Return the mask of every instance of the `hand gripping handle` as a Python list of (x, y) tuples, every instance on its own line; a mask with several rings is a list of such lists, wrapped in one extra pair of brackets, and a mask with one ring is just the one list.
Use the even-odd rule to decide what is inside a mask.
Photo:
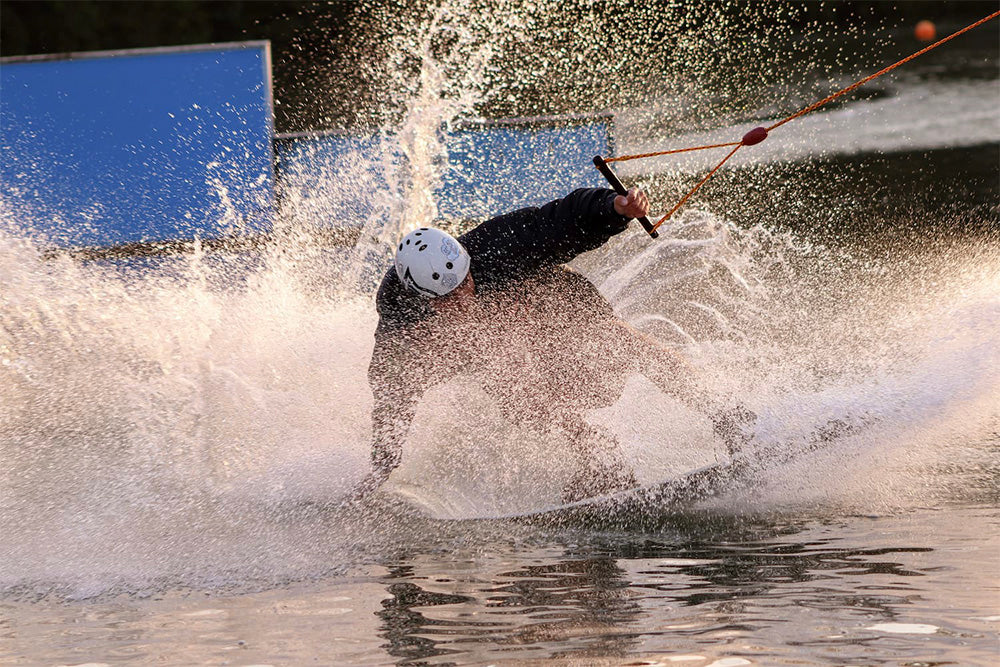
[[(593, 158), (593, 163), (617, 193), (623, 196), (627, 196), (627, 190), (615, 173), (611, 169), (605, 161), (602, 156), (598, 155)], [(651, 238), (658, 238), (658, 233), (654, 228), (647, 216), (642, 216), (637, 219)]]

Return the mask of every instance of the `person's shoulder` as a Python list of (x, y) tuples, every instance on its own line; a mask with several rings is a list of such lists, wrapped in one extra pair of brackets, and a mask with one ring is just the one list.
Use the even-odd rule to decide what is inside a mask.
[(390, 314), (401, 309), (407, 300), (407, 296), (406, 289), (399, 278), (394, 264), (385, 273), (377, 291), (375, 299), (376, 303), (376, 309), (381, 317)]
[(399, 279), (394, 264), (388, 268), (380, 282), (376, 295), (376, 304), (378, 306), (390, 299), (392, 294), (397, 287), (403, 287)]
[(497, 289), (514, 279), (521, 277), (524, 258), (530, 254), (534, 241), (532, 230), (538, 228), (538, 208), (526, 207), (489, 218), (458, 238), (470, 256), (471, 262), (470, 270), (476, 282), (477, 291)]
[(380, 323), (384, 325), (401, 326), (418, 322), (426, 317), (428, 308), (423, 299), (406, 288), (398, 277), (395, 266), (391, 266), (386, 272), (377, 291), (375, 299), (377, 311), (380, 317)]
[(482, 222), (460, 236), (459, 240), (473, 259), (482, 254), (495, 250), (498, 244), (509, 240), (512, 234), (537, 216), (539, 211), (539, 207), (522, 207), (492, 217)]

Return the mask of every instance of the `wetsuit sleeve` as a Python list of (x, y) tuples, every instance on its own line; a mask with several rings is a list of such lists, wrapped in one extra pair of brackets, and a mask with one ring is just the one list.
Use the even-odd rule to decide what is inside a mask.
[(372, 417), (372, 462), (374, 474), (383, 480), (401, 461), (403, 443), (414, 415), (417, 401), (424, 390), (425, 380), (422, 376), (419, 360), (413, 359), (409, 342), (409, 328), (388, 326), (381, 321), (375, 333), (375, 345), (368, 372), (368, 379), (374, 398)]
[(539, 209), (540, 227), (533, 232), (539, 242), (538, 253), (543, 262), (557, 264), (566, 263), (581, 253), (600, 247), (613, 236), (625, 230), (630, 219), (620, 215), (614, 209), (614, 200), (617, 195), (611, 189), (577, 189), (563, 198), (546, 204)]
[(577, 189), (563, 198), (538, 207), (525, 208), (491, 219), (464, 235), (460, 240), (477, 262), (484, 264), (498, 277), (516, 277), (534, 272), (545, 266), (566, 263), (582, 253), (599, 247), (626, 228), (630, 219), (616, 213), (613, 204), (616, 194), (611, 189)]

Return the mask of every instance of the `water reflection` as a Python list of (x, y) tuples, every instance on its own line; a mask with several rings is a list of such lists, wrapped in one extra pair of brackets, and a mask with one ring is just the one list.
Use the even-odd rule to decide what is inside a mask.
[(643, 613), (642, 608), (634, 599), (626, 571), (619, 567), (614, 557), (603, 556), (557, 561), (551, 564), (532, 566), (501, 573), (496, 586), (483, 590), (483, 603), (495, 614), (524, 615), (534, 619), (530, 625), (514, 629), (494, 639), (498, 644), (515, 645), (563, 642), (572, 637), (587, 637), (586, 645), (576, 656), (622, 656), (631, 653), (635, 639), (619, 629), (637, 621)]
[[(721, 540), (689, 535), (647, 537), (607, 533), (584, 544), (543, 549), (537, 559), (523, 558), (508, 564), (494, 556), (452, 554), (458, 560), (417, 555), (392, 565), (383, 583), (391, 597), (382, 603), (379, 634), (388, 642), (382, 647), (401, 664), (540, 657), (606, 660), (663, 650), (708, 651), (747, 635), (776, 634), (790, 632), (811, 645), (824, 645), (846, 656), (854, 651), (864, 654), (863, 644), (846, 638), (834, 629), (899, 619), (899, 610), (920, 596), (919, 579), (926, 573), (911, 564), (908, 555), (933, 552), (928, 548), (905, 546), (838, 548), (836, 538), (797, 541), (784, 530), (773, 528), (764, 531), (736, 532)], [(831, 632), (815, 637), (816, 618)], [(564, 533), (556, 538), (566, 543), (575, 537)]]
[[(625, 656), (633, 649), (633, 638), (619, 631), (643, 613), (641, 607), (633, 600), (629, 582), (613, 556), (575, 558), (494, 573), (488, 578), (456, 581), (436, 573), (442, 563), (427, 561), (425, 570), (411, 564), (391, 567), (386, 584), (391, 598), (382, 602), (383, 609), (375, 614), (381, 619), (380, 635), (389, 641), (383, 648), (401, 664), (462, 652), (485, 639), (503, 651), (505, 646), (515, 649), (534, 645), (555, 647), (575, 638), (584, 638), (586, 646), (573, 648), (572, 655), (578, 658), (588, 656)], [(464, 588), (469, 594), (444, 593), (432, 590), (443, 585)]]
[(389, 577), (394, 580), (404, 580), (388, 584), (387, 591), (393, 597), (382, 602), (382, 610), (375, 614), (381, 621), (379, 635), (389, 642), (382, 647), (391, 655), (405, 662), (447, 654), (450, 650), (439, 648), (436, 641), (422, 636), (426, 628), (433, 626), (439, 632), (443, 631), (444, 622), (427, 618), (421, 610), (441, 605), (455, 605), (473, 601), (471, 597), (430, 592), (407, 580), (414, 577), (413, 567), (408, 566), (391, 567)]

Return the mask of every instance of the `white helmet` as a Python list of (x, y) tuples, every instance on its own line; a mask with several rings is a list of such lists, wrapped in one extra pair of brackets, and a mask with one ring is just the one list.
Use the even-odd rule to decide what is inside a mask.
[(399, 244), (395, 257), (395, 267), (399, 278), (406, 287), (428, 297), (436, 297), (446, 295), (463, 282), (469, 272), (471, 258), (462, 245), (452, 236), (438, 229), (424, 227), (408, 233)]

